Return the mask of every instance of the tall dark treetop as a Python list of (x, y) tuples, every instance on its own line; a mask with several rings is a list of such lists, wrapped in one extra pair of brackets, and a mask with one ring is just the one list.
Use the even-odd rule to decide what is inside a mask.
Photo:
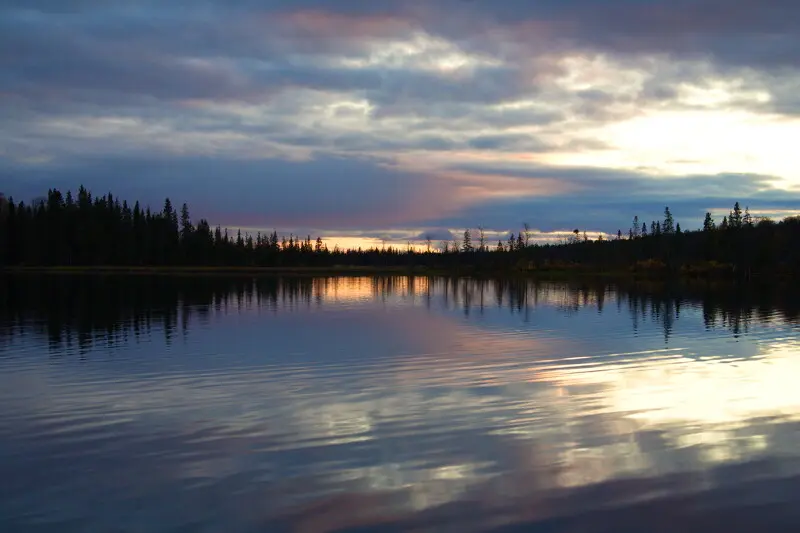
[(716, 227), (713, 219), (710, 212), (706, 212), (705, 217), (703, 224), (703, 231), (710, 232), (708, 231), (712, 231), (717, 228)]

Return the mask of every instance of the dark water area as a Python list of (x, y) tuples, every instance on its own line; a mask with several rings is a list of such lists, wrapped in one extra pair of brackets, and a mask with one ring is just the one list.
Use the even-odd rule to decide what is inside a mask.
[(800, 291), (789, 286), (635, 286), (415, 277), (269, 278), (102, 276), (69, 275), (0, 277), (0, 532), (518, 532), (767, 532), (800, 530)]

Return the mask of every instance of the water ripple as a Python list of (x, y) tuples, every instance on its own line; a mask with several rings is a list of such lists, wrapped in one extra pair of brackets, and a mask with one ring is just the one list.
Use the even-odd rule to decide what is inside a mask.
[[(77, 314), (53, 315), (19, 295), (0, 323), (0, 477), (0, 525), (3, 531), (289, 531), (331, 531), (357, 526), (394, 527), (398, 530), (477, 531), (537, 525), (552, 531), (604, 531), (599, 516), (621, 530), (654, 525), (647, 513), (662, 512), (687, 528), (718, 518), (717, 510), (747, 509), (740, 522), (769, 513), (795, 524), (800, 473), (800, 391), (793, 382), (800, 373), (800, 339), (795, 311), (778, 302), (773, 310), (709, 295), (645, 293), (607, 287), (594, 290), (562, 284), (510, 284), (462, 280), (357, 278), (260, 283), (193, 294), (189, 285), (176, 281), (181, 291), (152, 306), (135, 298), (136, 309), (124, 307), (127, 298), (115, 298), (113, 307), (91, 317), (120, 317), (96, 324)], [(71, 297), (104, 299), (104, 295), (62, 289)], [(689, 522), (685, 500), (690, 493), (697, 503)]]

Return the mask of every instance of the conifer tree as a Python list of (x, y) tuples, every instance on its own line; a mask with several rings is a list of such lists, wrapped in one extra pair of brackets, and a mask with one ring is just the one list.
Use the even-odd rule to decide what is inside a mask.
[(753, 219), (749, 211), (749, 207), (746, 206), (743, 218), (742, 219), (743, 226), (748, 227), (752, 227), (753, 225)]
[(462, 249), (463, 252), (469, 252), (473, 251), (473, 248), (471, 240), (471, 234), (469, 229), (465, 229), (463, 234)]
[(708, 232), (712, 231), (717, 228), (715, 228), (715, 224), (710, 212), (706, 212), (705, 217), (703, 224), (703, 231)]
[(187, 204), (183, 203), (181, 210), (181, 228), (180, 232), (182, 241), (187, 242), (191, 236), (194, 232), (194, 228), (191, 222), (190, 216)]
[(742, 212), (738, 201), (734, 203), (734, 208), (730, 215), (728, 222), (728, 225), (733, 228), (742, 228)]
[(671, 213), (669, 207), (665, 207), (664, 214), (664, 220), (662, 226), (662, 233), (669, 235), (673, 234), (675, 232), (673, 215)]

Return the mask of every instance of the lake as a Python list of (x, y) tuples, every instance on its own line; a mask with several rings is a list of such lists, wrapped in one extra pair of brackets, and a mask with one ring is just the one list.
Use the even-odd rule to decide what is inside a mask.
[(415, 277), (265, 278), (33, 275), (0, 277), (0, 532), (320, 532), (423, 531), (472, 532), (797, 531), (800, 521), (800, 299), (796, 287), (614, 285)]

